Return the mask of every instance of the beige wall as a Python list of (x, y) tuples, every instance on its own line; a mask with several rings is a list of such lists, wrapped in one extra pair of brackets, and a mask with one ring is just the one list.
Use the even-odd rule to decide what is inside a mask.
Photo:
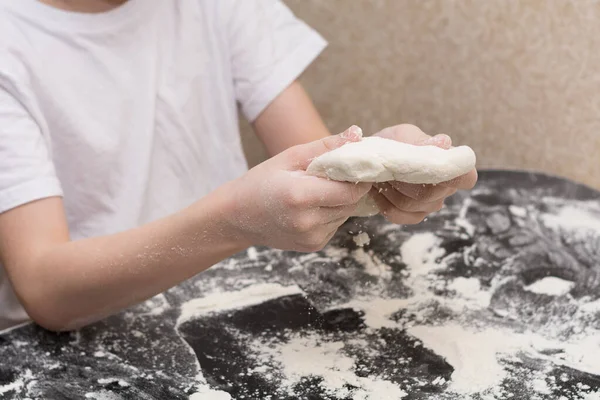
[[(286, 0), (287, 4), (302, 18), (322, 33), (330, 43), (329, 48), (307, 72), (302, 80), (332, 131), (337, 133), (354, 123), (370, 134), (386, 126), (404, 122), (417, 124), (428, 133), (449, 133), (458, 143), (471, 145), (478, 154), (480, 167), (524, 168), (545, 171), (565, 176), (600, 188), (600, 0)], [(250, 138), (245, 127), (245, 136), (250, 162), (254, 163), (265, 157), (260, 146)]]

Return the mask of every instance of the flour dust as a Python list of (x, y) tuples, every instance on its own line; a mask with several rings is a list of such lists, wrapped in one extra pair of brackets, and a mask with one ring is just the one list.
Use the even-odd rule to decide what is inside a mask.
[[(326, 396), (364, 400), (402, 399), (414, 391), (434, 387), (439, 399), (511, 399), (518, 390), (535, 398), (550, 398), (570, 382), (574, 388), (560, 399), (599, 400), (600, 393), (582, 380), (581, 376), (600, 377), (600, 325), (595, 322), (600, 316), (600, 296), (593, 294), (600, 286), (590, 273), (580, 265), (596, 262), (589, 241), (600, 238), (600, 213), (594, 207), (545, 199), (548, 205), (543, 212), (523, 205), (512, 205), (503, 210), (483, 208), (469, 198), (454, 209), (456, 218), (444, 222), (444, 232), (418, 231), (403, 238), (397, 255), (383, 256), (369, 248), (369, 242), (353, 235), (354, 249), (331, 247), (326, 250), (327, 262), (339, 265), (336, 274), (353, 280), (349, 265), (359, 265), (361, 273), (378, 283), (358, 289), (344, 301), (335, 301), (321, 312), (350, 309), (360, 313), (363, 327), (351, 335), (333, 335), (313, 330), (285, 330), (276, 335), (236, 332), (238, 340), (245, 344), (252, 366), (241, 373), (244, 377), (257, 376), (278, 388), (275, 398), (299, 396), (303, 387), (314, 385)], [(180, 322), (211, 313), (219, 313), (254, 305), (279, 297), (304, 293), (297, 285), (257, 284), (247, 289), (221, 293), (185, 304)], [(450, 372), (402, 378), (399, 372), (413, 361), (408, 355), (387, 362), (394, 368), (376, 370), (364, 366), (364, 358), (383, 359), (386, 347), (394, 344), (381, 336), (393, 331), (402, 332), (414, 341), (412, 346), (432, 352), (451, 366)], [(287, 269), (293, 276), (324, 268), (322, 256), (311, 255)], [(550, 254), (565, 268), (541, 270), (531, 261), (544, 260), (544, 254)], [(561, 250), (560, 243), (570, 242), (583, 255), (576, 258), (567, 250)], [(402, 281), (404, 293), (400, 296), (385, 288)], [(402, 232), (390, 228), (384, 231), (394, 243)], [(259, 260), (262, 255), (254, 250), (250, 253), (251, 263)], [(449, 244), (461, 243), (460, 251), (449, 250)], [(228, 395), (223, 392), (213, 392), (215, 400)], [(588, 241), (576, 241), (588, 237)]]

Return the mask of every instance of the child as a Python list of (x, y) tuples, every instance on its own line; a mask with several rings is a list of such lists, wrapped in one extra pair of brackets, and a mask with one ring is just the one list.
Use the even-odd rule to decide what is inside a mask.
[[(325, 47), (324, 40), (276, 0), (23, 0), (0, 2), (0, 330), (32, 319), (50, 330), (76, 329), (161, 292), (254, 244), (307, 252), (321, 249), (353, 211), (357, 201), (371, 190), (371, 185), (336, 182), (308, 176), (304, 171), (311, 159), (358, 137), (352, 130), (332, 137), (296, 78)], [(476, 171), (437, 187), (396, 183), (376, 186), (392, 190), (371, 192), (384, 216), (395, 223), (418, 223), (429, 213), (440, 209), (444, 199), (460, 188), (471, 188), (476, 182)], [(239, 138), (236, 101), (273, 158), (248, 171)], [(414, 126), (401, 125), (384, 130), (380, 135), (408, 142), (451, 146), (447, 135), (430, 137)]]

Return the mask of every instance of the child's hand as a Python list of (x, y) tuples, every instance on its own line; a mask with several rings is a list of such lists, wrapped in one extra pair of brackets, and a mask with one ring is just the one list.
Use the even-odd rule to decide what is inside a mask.
[[(477, 182), (477, 172), (474, 168), (472, 171), (451, 181), (435, 185), (410, 184), (401, 182), (392, 182), (375, 184), (371, 192), (381, 212), (389, 221), (400, 224), (415, 224), (420, 222), (431, 213), (440, 210), (443, 206), (445, 198), (451, 196), (459, 189), (472, 189)], [(387, 128), (374, 135), (416, 145), (434, 145), (446, 149), (453, 145), (450, 137), (442, 134), (431, 137), (415, 126), (406, 124)]]
[(232, 196), (227, 219), (245, 242), (251, 245), (264, 245), (286, 250), (307, 251), (317, 251), (324, 247), (342, 224), (352, 215), (358, 201), (371, 189), (371, 184), (367, 183), (358, 184), (333, 181), (308, 175), (305, 170), (312, 159), (349, 141), (359, 141), (360, 137), (354, 129), (350, 128), (346, 132), (307, 144), (293, 147), (252, 169), (246, 174), (228, 186)]

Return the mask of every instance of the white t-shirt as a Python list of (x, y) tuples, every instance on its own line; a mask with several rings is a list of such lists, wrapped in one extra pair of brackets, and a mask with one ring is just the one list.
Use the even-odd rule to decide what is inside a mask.
[[(98, 14), (71, 13), (50, 7), (35, 0), (0, 1), (0, 213), (37, 199), (63, 195), (72, 239), (109, 234), (132, 228), (182, 209), (222, 184), (243, 174), (247, 168), (240, 141), (237, 116), (237, 101), (248, 120), (254, 120), (269, 103), (300, 75), (325, 46), (325, 41), (278, 0), (174, 0), (164, 1), (132, 0), (109, 12)], [(0, 330), (29, 319), (15, 296), (4, 270), (0, 264)]]

